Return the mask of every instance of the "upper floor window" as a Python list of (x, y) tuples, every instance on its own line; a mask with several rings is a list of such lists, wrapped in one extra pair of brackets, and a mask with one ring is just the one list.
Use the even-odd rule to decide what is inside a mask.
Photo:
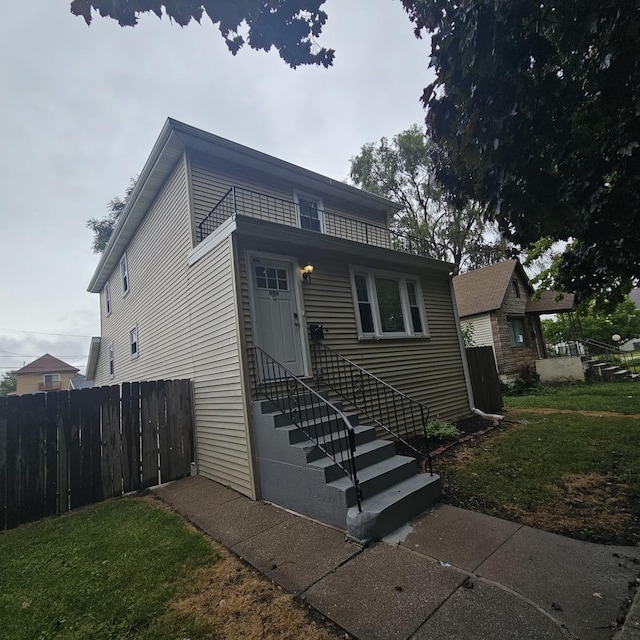
[(137, 325), (130, 330), (130, 354), (132, 359), (138, 357), (138, 330)]
[(111, 312), (112, 307), (111, 304), (111, 298), (110, 285), (108, 281), (106, 282), (104, 289), (105, 303), (106, 313), (108, 316)]
[(127, 257), (125, 253), (120, 262), (120, 267), (122, 287), (123, 296), (129, 291), (129, 278), (127, 262)]
[(59, 390), (61, 387), (61, 375), (58, 373), (51, 374), (44, 374), (43, 379), (43, 383), (40, 390)]
[(514, 278), (514, 279), (511, 280), (512, 289), (513, 293), (516, 298), (520, 298), (521, 296), (520, 292), (520, 288), (518, 280)]
[(357, 311), (358, 334), (362, 338), (409, 337), (427, 337), (428, 333), (423, 298), (419, 278), (390, 272), (367, 269), (355, 268), (351, 270), (353, 295)]
[(298, 226), (302, 229), (306, 229), (318, 232), (324, 232), (324, 214), (322, 202), (320, 198), (315, 197), (304, 194), (298, 194), (297, 191), (294, 195), (298, 219)]

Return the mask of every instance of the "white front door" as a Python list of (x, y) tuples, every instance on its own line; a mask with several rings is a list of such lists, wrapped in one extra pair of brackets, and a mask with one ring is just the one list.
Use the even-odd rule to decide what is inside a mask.
[[(253, 291), (254, 312), (253, 316), (255, 341), (256, 345), (295, 375), (305, 375), (301, 331), (301, 319), (296, 298), (295, 284), (291, 262), (256, 256), (250, 256), (250, 274)], [(261, 376), (282, 377), (274, 370), (260, 372)]]

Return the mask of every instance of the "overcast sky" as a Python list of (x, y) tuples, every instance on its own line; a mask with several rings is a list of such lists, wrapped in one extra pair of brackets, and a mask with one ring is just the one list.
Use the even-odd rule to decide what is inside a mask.
[(337, 50), (334, 67), (289, 69), (274, 50), (268, 54), (244, 50), (232, 57), (210, 21), (183, 28), (147, 15), (136, 28), (121, 28), (113, 21), (96, 17), (91, 27), (69, 13), (69, 0), (32, 0), (5, 4), (0, 27), (0, 178), (3, 200), (0, 218), (0, 242), (3, 270), (0, 291), (0, 372), (29, 362), (47, 352), (81, 368), (86, 364), (90, 336), (99, 334), (99, 298), (85, 291), (99, 258), (90, 252), (92, 237), (85, 220), (105, 215), (108, 200), (124, 193), (130, 177), (139, 173), (168, 116), (340, 180), (348, 176), (349, 160), (364, 143), (391, 136), (425, 117), (418, 98), (431, 77), (428, 71), (428, 42), (414, 38), (412, 27), (398, 0), (328, 0), (325, 7), (330, 17), (319, 43)]

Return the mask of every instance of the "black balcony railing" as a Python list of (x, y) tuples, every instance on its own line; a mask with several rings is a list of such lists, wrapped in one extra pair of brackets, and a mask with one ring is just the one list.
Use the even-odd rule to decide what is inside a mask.
[[(282, 199), (255, 191), (233, 186), (223, 196), (204, 219), (198, 224), (198, 235), (199, 241), (203, 240), (228, 219), (240, 215), (294, 227), (306, 227), (300, 223), (300, 205), (295, 202)], [(332, 236), (373, 246), (400, 251), (420, 256), (429, 257), (428, 245), (424, 239), (397, 232), (387, 228), (326, 210), (318, 210), (318, 225), (320, 232)]]
[[(426, 459), (429, 471), (432, 475), (432, 464), (426, 429), (429, 417), (429, 408), (422, 403), (406, 395), (345, 357), (319, 342), (315, 342), (312, 346), (314, 372), (319, 387), (328, 388), (369, 418), (381, 429), (414, 452), (417, 457)], [(416, 436), (423, 436), (419, 445)]]

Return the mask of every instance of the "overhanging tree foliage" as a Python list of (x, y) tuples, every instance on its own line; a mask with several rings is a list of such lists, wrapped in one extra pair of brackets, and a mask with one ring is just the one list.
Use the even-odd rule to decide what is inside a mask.
[[(320, 8), (326, 0), (115, 0), (72, 0), (71, 13), (82, 17), (89, 25), (92, 20), (92, 11), (98, 12), (101, 16), (114, 19), (122, 26), (136, 26), (140, 14), (153, 13), (159, 17), (164, 14), (181, 26), (186, 26), (193, 20), (200, 23), (204, 16), (208, 17), (218, 28), (230, 51), (235, 55), (246, 42), (252, 49), (268, 51), (273, 47), (279, 52), (281, 58), (292, 67), (308, 64), (317, 64), (327, 67), (332, 64), (335, 51), (317, 46), (315, 40), (320, 34), (328, 16)], [(240, 33), (244, 28), (247, 36)]]
[(545, 236), (558, 240), (575, 239), (563, 253), (556, 279), (557, 284), (586, 298), (597, 291), (610, 300), (619, 299), (640, 276), (640, 227), (637, 223), (640, 198), (640, 5), (634, 0), (607, 0), (592, 2), (476, 0), (470, 3), (447, 0), (402, 0), (419, 34), (424, 30), (432, 35), (432, 64), (437, 80), (423, 92), (428, 132), (445, 151), (438, 175), (453, 195), (475, 198), (495, 210), (503, 230), (515, 241), (526, 246)]
[(483, 208), (471, 201), (455, 205), (447, 201), (442, 192), (442, 187), (435, 176), (434, 158), (435, 148), (417, 124), (390, 139), (383, 138), (377, 143), (364, 144), (359, 154), (351, 159), (350, 177), (353, 184), (368, 191), (394, 200), (403, 205), (403, 209), (393, 224), (397, 230), (423, 239), (432, 257), (458, 264), (462, 270), (482, 267), (508, 257), (508, 246), (497, 235), (491, 222), (487, 220)]
[[(573, 240), (564, 251), (555, 283), (586, 298), (597, 292), (610, 301), (618, 300), (640, 278), (640, 226), (637, 222), (640, 199), (640, 7), (637, 0), (606, 0), (574, 3), (557, 0), (534, 3), (521, 0), (477, 0), (468, 3), (451, 0), (402, 0), (419, 36), (426, 32), (432, 36), (431, 64), (437, 80), (423, 92), (428, 134), (442, 152), (438, 165), (438, 177), (455, 199), (476, 201), (492, 209), (508, 237), (524, 247), (545, 236), (557, 240)], [(72, 0), (72, 12), (90, 22), (93, 9), (126, 25), (135, 25), (140, 12), (165, 13), (182, 26), (207, 14), (218, 27), (233, 54), (246, 42), (238, 30), (246, 29), (246, 41), (254, 49), (276, 48), (284, 60), (293, 67), (303, 64), (332, 65), (333, 51), (315, 46), (327, 16), (320, 8), (324, 0), (92, 0)]]
[(578, 315), (581, 335), (575, 335), (575, 323), (570, 323), (564, 314), (560, 314), (556, 320), (543, 320), (544, 333), (548, 342), (557, 343), (578, 338), (591, 338), (614, 346), (616, 344), (612, 337), (615, 333), (621, 337), (621, 343), (634, 339), (640, 338), (640, 310), (630, 298), (628, 296), (610, 312), (598, 309), (593, 303), (585, 303), (579, 308)]
[(94, 235), (94, 239), (92, 245), (92, 249), (94, 253), (98, 254), (104, 251), (114, 229), (132, 193), (137, 181), (137, 178), (131, 178), (123, 198), (117, 197), (113, 198), (107, 205), (108, 215), (100, 219), (93, 218), (87, 221), (87, 227), (93, 231)]

